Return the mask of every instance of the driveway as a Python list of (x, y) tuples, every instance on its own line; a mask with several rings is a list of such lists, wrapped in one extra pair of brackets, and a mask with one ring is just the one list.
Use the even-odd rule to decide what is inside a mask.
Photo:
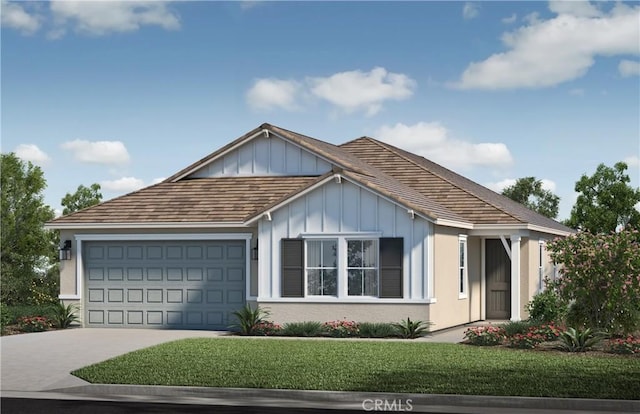
[(221, 335), (221, 332), (209, 331), (132, 329), (110, 329), (75, 328), (62, 330), (6, 336), (0, 338), (1, 363), (0, 368), (0, 390), (5, 391), (42, 391), (89, 384), (69, 373), (73, 370), (136, 350), (169, 341), (193, 337), (212, 337)]

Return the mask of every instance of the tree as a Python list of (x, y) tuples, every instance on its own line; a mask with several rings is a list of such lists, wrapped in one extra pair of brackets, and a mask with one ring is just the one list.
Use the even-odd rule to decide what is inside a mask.
[(518, 179), (514, 185), (505, 188), (502, 192), (502, 194), (523, 205), (549, 218), (555, 219), (558, 214), (559, 197), (548, 190), (542, 188), (542, 181), (538, 180), (534, 177), (525, 177)]
[(640, 202), (640, 189), (631, 187), (628, 183), (631, 181), (625, 172), (627, 168), (627, 164), (623, 162), (617, 162), (612, 169), (601, 163), (597, 168), (596, 172), (591, 176), (584, 175), (576, 182), (575, 191), (580, 193), (572, 209), (570, 217), (566, 224), (574, 228), (593, 233), (607, 233), (615, 231), (619, 226), (640, 229), (640, 213), (634, 206)]
[(100, 203), (102, 199), (101, 188), (99, 184), (95, 183), (87, 187), (80, 185), (74, 194), (67, 193), (63, 198), (60, 205), (64, 206), (63, 215), (66, 215), (74, 212)]
[(55, 232), (45, 230), (43, 226), (45, 222), (54, 218), (54, 211), (44, 203), (42, 193), (46, 187), (46, 181), (42, 170), (30, 162), (26, 163), (18, 158), (14, 153), (1, 154), (0, 176), (1, 188), (1, 245), (0, 270), (2, 274), (0, 300), (6, 304), (28, 303), (34, 285), (50, 272), (50, 264), (54, 262), (57, 253), (56, 236)]

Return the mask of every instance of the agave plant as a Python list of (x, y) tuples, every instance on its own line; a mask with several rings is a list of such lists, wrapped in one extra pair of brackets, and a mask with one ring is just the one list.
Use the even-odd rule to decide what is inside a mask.
[(60, 329), (64, 329), (68, 328), (71, 324), (79, 320), (77, 314), (79, 310), (79, 305), (71, 303), (73, 304), (66, 305), (61, 301), (51, 306), (51, 320), (54, 326)]
[(399, 337), (406, 339), (415, 339), (424, 336), (429, 333), (429, 328), (432, 324), (431, 322), (417, 321), (413, 321), (409, 318), (400, 322), (392, 325), (397, 329)]
[(258, 306), (254, 309), (248, 304), (241, 309), (232, 313), (236, 317), (237, 323), (230, 325), (229, 328), (239, 331), (241, 335), (250, 335), (254, 334), (256, 327), (260, 324), (266, 322), (268, 317), (270, 314), (268, 311), (263, 309)]
[(561, 332), (558, 338), (561, 342), (561, 348), (569, 352), (583, 352), (595, 346), (606, 337), (606, 333), (594, 331), (590, 328), (587, 328), (583, 330), (572, 328), (567, 328), (567, 331)]

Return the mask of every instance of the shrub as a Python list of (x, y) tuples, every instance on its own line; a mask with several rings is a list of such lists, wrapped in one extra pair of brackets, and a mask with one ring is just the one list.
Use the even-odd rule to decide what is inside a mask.
[(429, 328), (432, 323), (428, 321), (427, 322), (419, 321), (411, 321), (409, 317), (408, 319), (401, 321), (403, 322), (393, 324), (397, 331), (400, 337), (406, 339), (415, 339), (423, 336), (429, 333)]
[(505, 332), (503, 328), (489, 325), (489, 326), (472, 327), (465, 330), (464, 336), (470, 344), (481, 346), (492, 346), (501, 344), (505, 338)]
[(536, 347), (541, 343), (545, 341), (545, 339), (542, 335), (534, 333), (530, 331), (526, 333), (517, 333), (511, 336), (508, 336), (506, 339), (507, 346), (514, 348), (527, 349), (532, 349)]
[(65, 306), (63, 302), (60, 301), (50, 307), (52, 308), (52, 322), (55, 327), (62, 329), (68, 328), (71, 324), (79, 320), (77, 314), (79, 307), (77, 304), (70, 304)]
[(506, 336), (512, 336), (518, 334), (523, 334), (528, 333), (532, 325), (530, 321), (511, 321), (506, 323), (497, 325), (504, 330)]
[(548, 324), (544, 324), (530, 327), (529, 332), (530, 332), (536, 335), (540, 335), (545, 341), (553, 341), (557, 340), (562, 330), (553, 323)]
[(582, 329), (569, 328), (565, 331), (560, 333), (559, 338), (561, 342), (561, 349), (570, 352), (584, 352), (598, 344), (605, 336), (603, 333), (594, 331), (590, 328)]
[(640, 246), (640, 230), (632, 229), (609, 234), (600, 234), (594, 235), (587, 232), (580, 232), (564, 238), (559, 238), (547, 244), (552, 259), (560, 265), (560, 273), (562, 277), (558, 280), (557, 291), (564, 303), (572, 303), (567, 319), (568, 323), (574, 326), (581, 325), (597, 330), (602, 330), (616, 334), (629, 334), (640, 327)]
[(304, 322), (296, 322), (288, 323), (284, 324), (281, 334), (285, 336), (304, 337), (312, 337), (321, 336), (325, 331), (322, 323), (315, 321), (308, 321)]
[(608, 352), (620, 354), (640, 354), (640, 338), (635, 338), (632, 336), (628, 336), (625, 338), (619, 338), (608, 340), (605, 346), (605, 350)]
[(20, 329), (24, 332), (40, 332), (45, 331), (51, 327), (51, 322), (47, 317), (41, 316), (23, 316), (18, 319), (18, 324)]
[(359, 335), (359, 326), (357, 322), (344, 320), (337, 320), (335, 321), (325, 322), (322, 326), (330, 336), (335, 337), (343, 338), (348, 337), (355, 337)]
[(532, 322), (539, 323), (546, 323), (563, 320), (567, 311), (567, 306), (562, 300), (556, 291), (556, 285), (548, 280), (545, 280), (546, 289), (543, 291), (535, 295), (530, 302), (526, 305), (526, 309)]
[(264, 322), (268, 322), (266, 318), (271, 314), (258, 306), (254, 309), (248, 304), (241, 309), (232, 313), (236, 317), (237, 323), (231, 325), (228, 327), (239, 331), (241, 335), (253, 335), (258, 325)]
[(47, 304), (45, 305), (14, 305), (8, 306), (8, 313), (11, 317), (10, 324), (16, 323), (20, 317), (27, 316), (44, 316), (51, 319), (52, 313), (51, 304)]
[(282, 326), (269, 321), (263, 321), (256, 324), (253, 328), (251, 335), (260, 336), (270, 336), (279, 335), (282, 331)]
[(399, 335), (398, 330), (394, 324), (388, 323), (380, 323), (364, 322), (359, 325), (360, 333), (360, 337), (365, 338), (384, 338), (395, 337)]
[(9, 309), (9, 308), (6, 304), (2, 303), (0, 303), (0, 334), (4, 334), (6, 326), (12, 323), (13, 321), (13, 316)]

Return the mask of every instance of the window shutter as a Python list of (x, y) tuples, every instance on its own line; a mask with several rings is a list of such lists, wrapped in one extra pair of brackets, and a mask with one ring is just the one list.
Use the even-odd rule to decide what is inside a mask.
[(403, 298), (403, 256), (404, 252), (403, 245), (403, 238), (380, 238), (380, 298)]
[(304, 297), (304, 241), (301, 239), (281, 239), (281, 297)]

